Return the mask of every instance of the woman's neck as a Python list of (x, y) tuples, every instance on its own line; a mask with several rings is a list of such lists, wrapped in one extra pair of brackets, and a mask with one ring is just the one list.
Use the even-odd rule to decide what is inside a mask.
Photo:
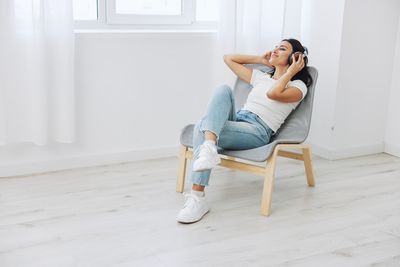
[(285, 74), (289, 66), (288, 65), (286, 66), (279, 66), (275, 67), (275, 69), (273, 77), (274, 79), (278, 79), (283, 75)]

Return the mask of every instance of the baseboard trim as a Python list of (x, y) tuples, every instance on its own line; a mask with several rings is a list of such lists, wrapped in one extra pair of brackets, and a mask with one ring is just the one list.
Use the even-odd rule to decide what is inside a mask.
[[(131, 162), (170, 157), (179, 155), (179, 146), (171, 146), (171, 147), (167, 147), (152, 149), (145, 149), (125, 152), (95, 155), (90, 155), (75, 157), (55, 159), (53, 160), (33, 161), (9, 164), (0, 165), (0, 177), (9, 177), (26, 175), (57, 171), (80, 168)], [(313, 154), (329, 160), (333, 160), (361, 156), (385, 152), (395, 156), (400, 157), (400, 147), (392, 144), (379, 144), (367, 146), (344, 149), (331, 149), (307, 142), (311, 147)]]
[(324, 147), (311, 143), (309, 143), (312, 149), (312, 153), (316, 155), (326, 159), (333, 160), (348, 158), (369, 155), (374, 154), (381, 153), (385, 152), (385, 144), (379, 144), (364, 146), (354, 147), (343, 149), (332, 149)]
[(390, 144), (386, 143), (385, 146), (384, 152), (388, 154), (390, 154), (394, 156), (400, 157), (400, 146), (394, 145), (395, 144)]
[(54, 160), (31, 161), (0, 165), (0, 178), (27, 175), (72, 169), (80, 168), (114, 164), (147, 160), (152, 159), (164, 158), (174, 156), (178, 156), (179, 152), (179, 146), (171, 146), (173, 147), (168, 147), (152, 149), (145, 149), (125, 152), (95, 155), (88, 155), (76, 157), (53, 159)]

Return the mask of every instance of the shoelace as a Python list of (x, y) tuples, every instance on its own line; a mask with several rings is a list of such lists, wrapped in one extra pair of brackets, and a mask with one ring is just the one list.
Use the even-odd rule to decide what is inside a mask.
[(199, 157), (204, 156), (208, 156), (203, 154), (208, 153), (210, 154), (211, 153), (213, 154), (217, 152), (212, 148), (212, 147), (208, 145), (202, 144), (201, 146), (200, 144), (199, 151)]
[(200, 200), (199, 197), (193, 194), (184, 192), (184, 196), (185, 200), (184, 208), (191, 206), (197, 206), (197, 202), (198, 204)]

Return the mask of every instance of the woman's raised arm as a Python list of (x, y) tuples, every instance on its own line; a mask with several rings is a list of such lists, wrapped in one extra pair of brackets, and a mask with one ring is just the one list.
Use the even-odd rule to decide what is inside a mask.
[(224, 57), (224, 61), (228, 66), (239, 78), (248, 83), (250, 83), (252, 74), (252, 69), (248, 67), (244, 66), (244, 64), (263, 64), (269, 66), (269, 64), (268, 60), (271, 54), (271, 52), (265, 52), (267, 53), (262, 56), (246, 55), (225, 55)]

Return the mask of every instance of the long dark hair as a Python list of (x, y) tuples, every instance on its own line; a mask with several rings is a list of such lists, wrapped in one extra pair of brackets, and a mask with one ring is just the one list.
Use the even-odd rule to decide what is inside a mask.
[[(293, 53), (298, 52), (305, 54), (304, 61), (305, 65), (303, 69), (299, 71), (296, 75), (292, 77), (291, 81), (295, 80), (299, 80), (303, 81), (306, 85), (307, 87), (311, 85), (312, 81), (312, 78), (308, 70), (307, 64), (308, 62), (308, 52), (307, 48), (303, 47), (303, 46), (298, 40), (291, 38), (287, 39), (283, 39), (282, 41), (286, 41), (290, 43), (293, 49), (292, 54), (288, 57), (290, 58), (291, 57)], [(276, 69), (274, 69), (271, 75), (271, 76), (274, 74), (275, 70)], [(289, 59), (288, 60), (290, 63)]]

